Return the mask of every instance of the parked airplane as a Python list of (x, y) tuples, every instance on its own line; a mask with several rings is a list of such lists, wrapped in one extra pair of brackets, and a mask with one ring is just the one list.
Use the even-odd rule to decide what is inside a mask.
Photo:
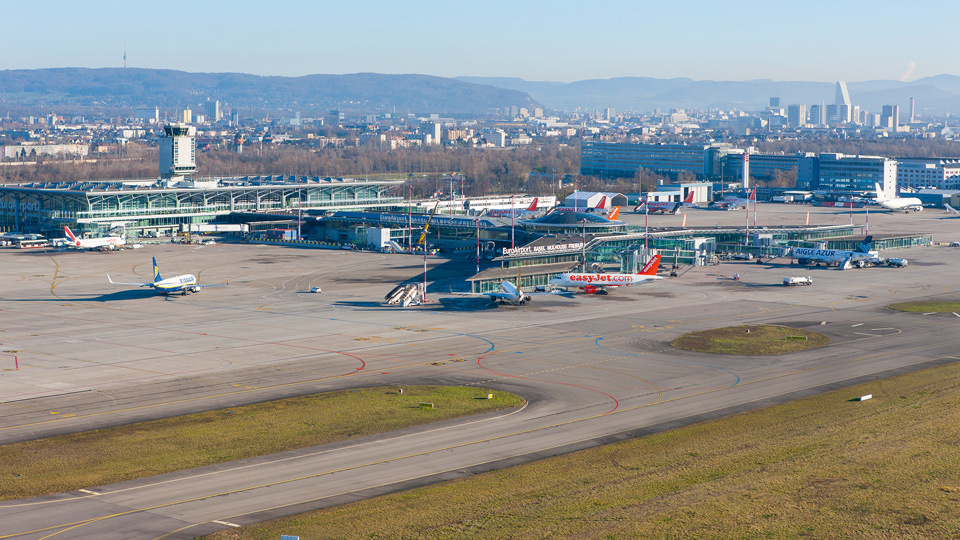
[(754, 187), (747, 198), (732, 196), (728, 196), (721, 200), (712, 202), (708, 205), (708, 208), (732, 210), (745, 207), (751, 203), (756, 202), (756, 187)]
[(107, 275), (108, 279), (112, 284), (125, 285), (134, 285), (142, 287), (152, 287), (158, 292), (165, 295), (178, 293), (185, 296), (189, 292), (198, 292), (205, 287), (225, 287), (229, 283), (221, 284), (215, 284), (199, 285), (195, 276), (191, 274), (186, 274), (164, 279), (160, 276), (157, 263), (155, 258), (153, 258), (153, 272), (154, 280), (151, 282), (114, 282), (111, 277)]
[(525, 209), (494, 209), (486, 210), (485, 215), (497, 218), (524, 217), (530, 214), (538, 212), (538, 198), (534, 198), (531, 204)]
[(635, 274), (605, 273), (563, 273), (549, 281), (551, 286), (561, 288), (575, 287), (583, 289), (585, 293), (608, 294), (607, 288), (626, 286), (634, 284), (642, 284), (654, 280), (664, 279), (656, 275), (661, 257), (659, 253), (646, 263), (639, 273)]
[(884, 208), (894, 211), (901, 210), (905, 212), (912, 210), (915, 211), (922, 211), (922, 203), (920, 199), (913, 197), (889, 197), (882, 189), (878, 183), (875, 183), (875, 189), (877, 194), (876, 201)]
[(688, 206), (696, 206), (693, 202), (694, 192), (691, 190), (683, 201), (679, 202), (659, 201), (647, 201), (644, 198), (639, 205), (635, 208), (635, 212), (640, 213), (648, 212), (651, 213), (669, 213), (674, 214), (678, 213), (681, 207)]
[(836, 263), (842, 271), (853, 266), (863, 266), (869, 259), (878, 257), (878, 251), (871, 251), (872, 243), (872, 236), (867, 236), (862, 243), (858, 245), (857, 249), (852, 251), (842, 250), (831, 250), (811, 248), (802, 248), (796, 247), (791, 249), (790, 256), (796, 259), (799, 264), (811, 264), (818, 265), (822, 263), (828, 266)]
[(607, 196), (603, 196), (595, 207), (589, 207), (585, 205), (579, 206), (558, 206), (554, 208), (554, 211), (569, 212), (574, 212), (601, 213), (599, 214), (606, 213), (609, 209), (610, 205), (610, 201)]
[(126, 244), (125, 238), (121, 237), (110, 236), (99, 238), (90, 238), (86, 239), (76, 237), (68, 226), (64, 226), (65, 233), (70, 240), (70, 245), (78, 249), (93, 249), (102, 248), (113, 249)]
[[(491, 302), (497, 302), (501, 305), (508, 303), (512, 305), (524, 305), (527, 301), (531, 301), (533, 296), (561, 296), (572, 297), (572, 293), (568, 293), (564, 291), (538, 292), (527, 293), (519, 290), (517, 286), (513, 283), (505, 280), (499, 284), (499, 290), (486, 293), (458, 292), (453, 293), (462, 296), (488, 296)], [(518, 271), (518, 283), (520, 279), (520, 274)]]
[(945, 209), (951, 214), (960, 214), (960, 211), (959, 211), (948, 204), (944, 204)]

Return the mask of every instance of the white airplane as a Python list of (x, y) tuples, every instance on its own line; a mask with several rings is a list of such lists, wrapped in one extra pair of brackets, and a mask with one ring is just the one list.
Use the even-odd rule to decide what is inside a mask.
[(64, 226), (65, 233), (70, 240), (69, 244), (78, 249), (93, 249), (104, 248), (113, 249), (126, 244), (125, 238), (121, 237), (110, 236), (99, 238), (90, 238), (86, 239), (76, 237), (68, 226)]
[(538, 212), (538, 198), (534, 198), (531, 204), (525, 209), (494, 209), (486, 210), (485, 215), (497, 218), (524, 217), (530, 214)]
[(956, 214), (960, 214), (960, 211), (959, 211), (948, 204), (944, 204), (945, 209), (949, 212), (948, 213), (956, 215)]
[(756, 188), (755, 186), (747, 198), (743, 198), (734, 196), (727, 196), (722, 200), (713, 202), (708, 205), (709, 208), (715, 208), (731, 210), (745, 207), (752, 203), (756, 202)]
[(818, 265), (822, 263), (826, 265), (837, 264), (841, 270), (847, 269), (853, 266), (862, 266), (869, 259), (878, 257), (878, 252), (870, 249), (872, 245), (872, 236), (867, 236), (862, 243), (858, 245), (857, 249), (852, 251), (842, 250), (831, 250), (811, 248), (803, 248), (795, 247), (791, 249), (790, 256), (796, 259), (799, 264), (813, 264)]
[(217, 284), (199, 285), (195, 276), (191, 274), (186, 274), (164, 279), (160, 276), (157, 263), (155, 258), (153, 258), (153, 270), (154, 280), (151, 282), (114, 282), (111, 277), (107, 275), (108, 279), (112, 284), (125, 285), (135, 285), (141, 287), (152, 287), (158, 292), (165, 295), (178, 293), (185, 296), (188, 292), (198, 292), (205, 287), (225, 287), (229, 283), (221, 284)]
[(875, 183), (875, 189), (877, 194), (876, 201), (884, 208), (894, 211), (901, 210), (905, 212), (912, 210), (915, 211), (922, 211), (922, 203), (919, 198), (911, 197), (890, 197), (886, 195), (878, 183)]
[(635, 274), (605, 273), (563, 273), (550, 280), (550, 286), (561, 288), (575, 287), (582, 289), (587, 293), (608, 294), (607, 288), (626, 286), (645, 283), (650, 281), (664, 279), (656, 275), (659, 265), (661, 256), (658, 254), (645, 264), (639, 273)]
[(459, 292), (453, 293), (462, 296), (488, 296), (491, 302), (497, 302), (501, 305), (508, 303), (512, 305), (524, 305), (527, 301), (531, 301), (533, 296), (559, 296), (572, 297), (572, 293), (568, 293), (564, 291), (536, 292), (531, 293), (520, 291), (514, 283), (507, 281), (502, 281), (499, 285), (499, 291), (485, 293)]
[(636, 213), (665, 213), (677, 214), (681, 207), (690, 206), (696, 206), (693, 202), (694, 192), (691, 190), (683, 201), (679, 202), (657, 201), (646, 201), (646, 199), (641, 200), (641, 202), (635, 209)]

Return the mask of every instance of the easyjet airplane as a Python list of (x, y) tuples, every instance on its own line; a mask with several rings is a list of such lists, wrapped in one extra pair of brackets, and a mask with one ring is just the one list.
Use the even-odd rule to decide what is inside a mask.
[(548, 282), (553, 287), (565, 289), (571, 287), (581, 288), (586, 293), (608, 294), (607, 288), (619, 287), (646, 283), (650, 281), (664, 279), (656, 275), (661, 257), (658, 253), (636, 274), (604, 273), (562, 273)]

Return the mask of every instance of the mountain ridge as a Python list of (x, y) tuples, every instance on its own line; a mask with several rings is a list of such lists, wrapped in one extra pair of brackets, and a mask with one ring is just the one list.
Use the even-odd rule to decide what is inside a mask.
[[(783, 108), (792, 104), (834, 103), (835, 82), (754, 80), (746, 81), (720, 81), (683, 78), (660, 79), (647, 77), (620, 77), (608, 79), (590, 79), (565, 83), (538, 81), (527, 81), (521, 78), (460, 76), (456, 78), (468, 82), (483, 83), (525, 92), (549, 108), (568, 110), (584, 109), (595, 110), (611, 106), (620, 111), (646, 111), (656, 108), (723, 108), (762, 109), (767, 106), (769, 97), (780, 97)], [(917, 91), (918, 109), (938, 113), (960, 113), (957, 103), (960, 99), (960, 76), (945, 74), (905, 82), (890, 80), (874, 80), (848, 83), (852, 103), (873, 112), (879, 112), (882, 105), (900, 105), (902, 110), (909, 105), (909, 93), (912, 88)]]
[(309, 114), (335, 109), (353, 112), (429, 112), (449, 114), (487, 114), (512, 106), (529, 108), (539, 106), (526, 93), (487, 85), (428, 75), (363, 73), (340, 75), (315, 74), (298, 77), (263, 76), (240, 73), (194, 73), (182, 71), (145, 68), (47, 68), (34, 70), (0, 70), (0, 96), (5, 104), (42, 103), (52, 105), (98, 105), (131, 108), (147, 107), (176, 108), (195, 105), (205, 98), (223, 101), (232, 107), (298, 111)]

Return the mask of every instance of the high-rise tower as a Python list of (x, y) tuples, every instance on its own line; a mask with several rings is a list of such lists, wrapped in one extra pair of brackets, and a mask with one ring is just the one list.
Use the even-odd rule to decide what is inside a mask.
[(836, 90), (835, 105), (837, 105), (838, 117), (838, 122), (850, 122), (851, 120), (852, 105), (847, 87), (845, 81), (837, 81), (836, 86)]
[(164, 136), (159, 139), (159, 168), (161, 178), (167, 180), (192, 174), (196, 171), (195, 150), (195, 139), (196, 127), (181, 124), (169, 124), (164, 127)]

